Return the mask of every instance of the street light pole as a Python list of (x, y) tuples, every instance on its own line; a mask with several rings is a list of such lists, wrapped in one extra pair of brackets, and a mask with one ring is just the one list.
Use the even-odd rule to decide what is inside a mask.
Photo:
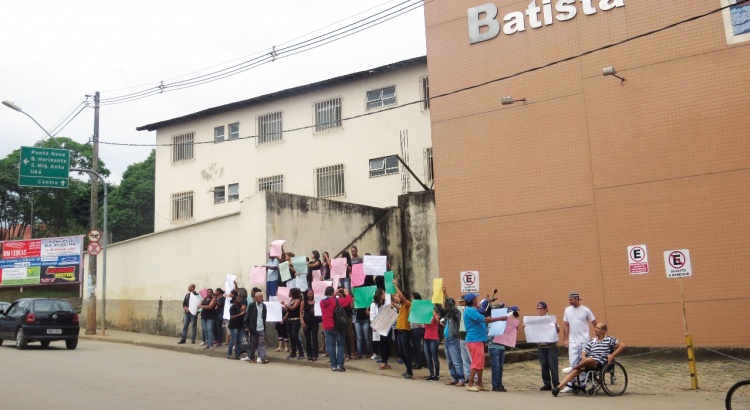
[[(86, 329), (85, 334), (89, 335), (96, 334), (96, 295), (97, 273), (97, 257), (94, 255), (89, 255), (89, 262), (88, 267), (89, 273)], [(98, 177), (98, 160), (99, 132), (99, 103), (100, 93), (97, 91), (94, 96), (95, 113), (94, 116), (94, 127), (92, 140), (93, 146), (91, 171)], [(90, 230), (97, 229), (98, 203), (98, 178), (92, 175), (91, 180), (90, 213)]]

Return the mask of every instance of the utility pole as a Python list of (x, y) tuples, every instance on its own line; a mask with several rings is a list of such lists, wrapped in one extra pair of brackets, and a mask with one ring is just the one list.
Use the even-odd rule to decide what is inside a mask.
[[(88, 287), (87, 310), (86, 330), (85, 334), (89, 335), (96, 334), (96, 296), (97, 274), (97, 256), (89, 254), (88, 273)], [(98, 172), (98, 167), (99, 157), (98, 153), (99, 141), (99, 125), (100, 93), (97, 91), (94, 96), (94, 117), (93, 146), (92, 163), (91, 167), (94, 172)], [(90, 230), (97, 229), (98, 207), (98, 178), (91, 176), (90, 219)]]

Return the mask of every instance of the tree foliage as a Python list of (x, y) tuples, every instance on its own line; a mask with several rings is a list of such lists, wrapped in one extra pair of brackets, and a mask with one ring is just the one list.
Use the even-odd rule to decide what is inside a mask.
[(112, 233), (113, 242), (125, 240), (153, 232), (154, 220), (154, 189), (155, 167), (155, 152), (153, 149), (145, 161), (130, 165), (124, 173), (121, 183), (109, 196), (109, 228)]

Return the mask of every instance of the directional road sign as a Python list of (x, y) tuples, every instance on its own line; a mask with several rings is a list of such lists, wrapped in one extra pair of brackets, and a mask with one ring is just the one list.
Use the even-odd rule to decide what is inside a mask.
[(68, 188), (70, 163), (70, 151), (63, 149), (57, 149), (33, 147), (21, 147), (19, 180), (18, 185), (23, 186), (46, 188)]

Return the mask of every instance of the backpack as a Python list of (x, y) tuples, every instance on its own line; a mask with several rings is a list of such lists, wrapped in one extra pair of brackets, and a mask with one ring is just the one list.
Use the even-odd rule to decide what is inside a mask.
[(337, 297), (335, 299), (336, 306), (334, 310), (334, 319), (335, 327), (336, 331), (346, 334), (348, 328), (351, 326), (351, 319), (344, 309), (344, 308), (340, 306)]

